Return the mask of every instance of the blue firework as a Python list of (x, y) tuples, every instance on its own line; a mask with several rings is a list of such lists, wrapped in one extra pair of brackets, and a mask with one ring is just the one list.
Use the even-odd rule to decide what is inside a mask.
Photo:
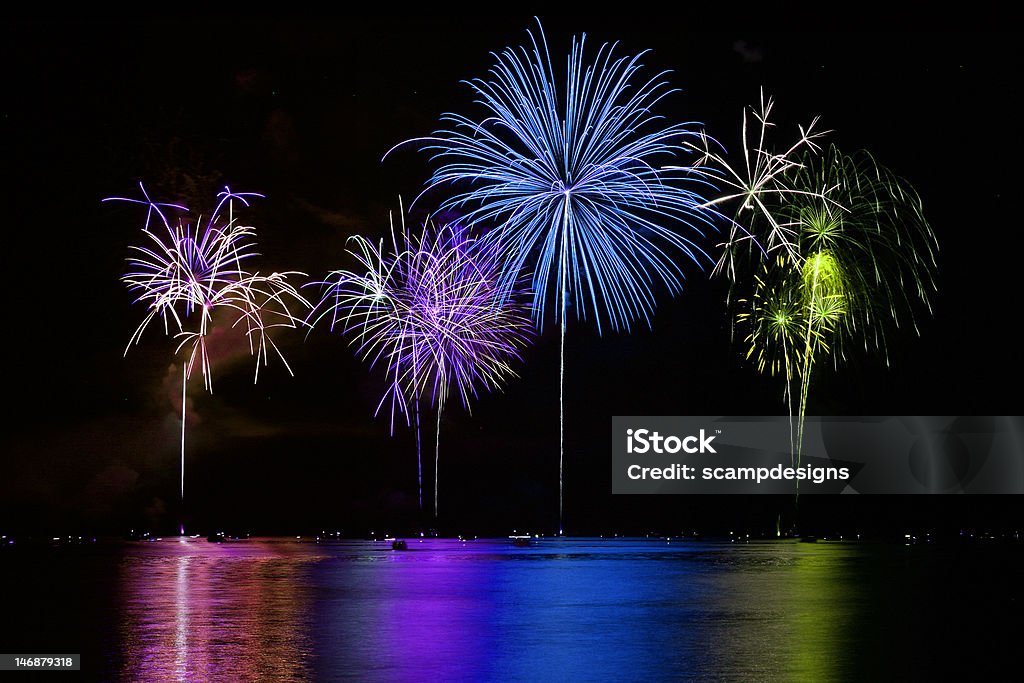
[(699, 193), (709, 185), (706, 171), (678, 164), (678, 157), (689, 152), (699, 134), (695, 123), (670, 124), (652, 111), (671, 92), (663, 73), (641, 77), (643, 53), (632, 57), (616, 55), (616, 44), (601, 46), (592, 62), (586, 59), (585, 36), (573, 39), (567, 60), (564, 85), (561, 89), (541, 27), (529, 36), (530, 46), (503, 50), (487, 78), (468, 81), (482, 110), (478, 118), (446, 113), (442, 118), (443, 129), (419, 141), (438, 165), (425, 190), (450, 192), (441, 207), (459, 212), (469, 222), (495, 226), (485, 239), (497, 244), (503, 259), (503, 287), (510, 289), (522, 272), (531, 272), (534, 296), (533, 314), (540, 328), (551, 311), (562, 332), (563, 380), (565, 328), (570, 311), (580, 319), (593, 318), (600, 334), (604, 326), (628, 331), (632, 322), (642, 318), (649, 326), (657, 288), (664, 285), (672, 295), (681, 291), (685, 264), (701, 268), (712, 261), (698, 244), (716, 214)]
[(543, 31), (530, 35), (531, 48), (505, 49), (488, 78), (468, 81), (485, 113), (478, 118), (446, 113), (441, 120), (450, 126), (421, 141), (440, 164), (428, 184), (428, 190), (439, 188), (455, 191), (441, 206), (463, 212), (465, 220), (498, 226), (488, 234), (503, 245), (506, 284), (526, 268), (533, 272), (534, 315), (541, 326), (552, 303), (555, 322), (562, 322), (571, 307), (579, 318), (593, 317), (600, 333), (604, 321), (618, 331), (640, 317), (649, 323), (654, 304), (654, 281), (663, 282), (673, 294), (681, 290), (684, 261), (701, 267), (711, 261), (698, 244), (713, 215), (698, 192), (706, 186), (706, 172), (687, 166), (661, 168), (691, 150), (687, 142), (700, 136), (694, 123), (668, 124), (651, 110), (671, 91), (662, 73), (640, 80), (640, 57), (616, 56), (616, 45), (602, 45), (592, 63), (585, 60), (585, 37), (574, 38), (567, 62), (567, 81), (561, 97)]

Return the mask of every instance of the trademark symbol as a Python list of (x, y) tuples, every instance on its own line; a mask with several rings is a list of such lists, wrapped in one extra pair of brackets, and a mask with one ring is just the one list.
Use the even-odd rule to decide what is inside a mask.
[(722, 430), (718, 429), (715, 430), (716, 434), (722, 434)]

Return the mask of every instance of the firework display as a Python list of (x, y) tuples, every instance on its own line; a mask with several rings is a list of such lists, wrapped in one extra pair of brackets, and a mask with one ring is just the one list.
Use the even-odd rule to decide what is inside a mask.
[(502, 51), (488, 78), (468, 81), (483, 111), (479, 118), (447, 113), (441, 121), (449, 127), (416, 141), (438, 165), (426, 190), (451, 192), (440, 207), (463, 213), (463, 220), (495, 227), (484, 239), (498, 246), (503, 263), (502, 288), (507, 289), (525, 272), (531, 273), (534, 318), (540, 328), (549, 315), (561, 330), (559, 495), (560, 532), (563, 525), (564, 411), (564, 350), (568, 317), (593, 320), (599, 333), (607, 326), (626, 332), (637, 318), (650, 325), (658, 285), (675, 294), (681, 291), (685, 264), (698, 270), (712, 261), (698, 242), (713, 224), (714, 212), (699, 193), (710, 186), (705, 174), (685, 166), (664, 167), (687, 153), (698, 134), (692, 123), (667, 124), (651, 111), (671, 92), (664, 73), (642, 76), (641, 54), (631, 57), (617, 56), (615, 45), (602, 45), (591, 61), (586, 58), (585, 36), (573, 40), (564, 80), (556, 73), (542, 28), (530, 35), (530, 47)]
[(494, 250), (471, 236), (468, 229), (457, 223), (437, 227), (429, 222), (414, 236), (406, 229), (403, 216), (398, 233), (392, 220), (390, 245), (357, 236), (351, 237), (348, 252), (358, 265), (356, 270), (334, 270), (325, 282), (325, 293), (311, 315), (312, 325), (324, 321), (349, 336), (359, 356), (372, 366), (384, 366), (389, 386), (378, 404), (377, 413), (388, 403), (392, 430), (396, 414), (414, 417), (417, 435), (420, 508), (422, 508), (422, 463), (419, 451), (419, 419), (421, 403), (432, 406), (436, 412), (434, 515), (438, 515), (440, 417), (453, 394), (467, 411), (479, 392), (499, 389), (516, 374), (513, 365), (531, 336), (532, 324), (518, 292), (499, 294), (500, 266)]
[(936, 291), (937, 241), (923, 213), (921, 200), (911, 186), (881, 165), (866, 150), (844, 155), (834, 144), (823, 148), (815, 142), (825, 134), (813, 131), (817, 118), (806, 128), (800, 127), (798, 140), (780, 153), (771, 148), (768, 133), (772, 101), (762, 96), (760, 110), (751, 110), (761, 127), (755, 143), (750, 139), (745, 111), (743, 119), (743, 165), (731, 166), (726, 155), (713, 152), (705, 137), (705, 162), (721, 172), (732, 191), (712, 201), (711, 205), (736, 203), (730, 233), (715, 271), (726, 274), (732, 288), (744, 292), (737, 301), (736, 321), (742, 328), (748, 356), (760, 371), (785, 377), (784, 399), (797, 420), (792, 430), (793, 459), (799, 463), (812, 370), (817, 360), (830, 355), (837, 367), (846, 359), (849, 348), (880, 352), (889, 361), (886, 340), (890, 329), (909, 328), (917, 332), (920, 313), (932, 311), (931, 299)]
[(271, 355), (278, 356), (287, 370), (291, 371), (271, 335), (273, 328), (295, 328), (301, 321), (291, 310), (310, 306), (287, 278), (304, 275), (297, 272), (263, 274), (247, 270), (244, 265), (255, 256), (255, 228), (239, 224), (235, 216), (235, 202), (248, 208), (250, 198), (262, 196), (254, 193), (234, 193), (227, 187), (217, 195), (218, 202), (209, 217), (187, 222), (182, 216), (172, 217), (171, 212), (189, 213), (184, 206), (154, 202), (140, 183), (143, 199), (111, 198), (106, 201), (124, 201), (146, 206), (146, 216), (142, 231), (145, 238), (142, 244), (132, 247), (129, 269), (121, 279), (136, 297), (135, 302), (146, 306), (146, 314), (132, 335), (125, 352), (140, 341), (145, 330), (158, 319), (165, 333), (178, 339), (177, 352), (186, 351), (182, 372), (181, 495), (184, 499), (185, 394), (187, 381), (196, 367), (200, 368), (205, 388), (212, 392), (212, 370), (208, 342), (214, 323), (215, 314), (222, 312), (232, 328), (241, 330), (255, 359), (254, 383), (258, 380), (260, 367), (268, 364)]
[[(435, 411), (434, 516), (438, 517), (441, 416), (454, 397), (468, 412), (480, 394), (504, 388), (536, 330), (554, 322), (559, 333), (559, 535), (564, 532), (566, 338), (570, 318), (593, 322), (599, 336), (607, 330), (628, 333), (638, 321), (650, 327), (659, 295), (679, 295), (687, 274), (708, 269), (727, 280), (730, 327), (759, 373), (783, 377), (793, 461), (799, 465), (813, 368), (827, 357), (838, 367), (855, 350), (880, 353), (889, 362), (889, 338), (903, 327), (919, 332), (918, 321), (932, 311), (938, 246), (915, 190), (864, 151), (848, 154), (825, 142), (818, 116), (805, 125), (779, 128), (773, 117), (775, 102), (762, 90), (757, 105), (743, 109), (737, 148), (731, 152), (696, 122), (673, 123), (657, 113), (673, 90), (666, 71), (644, 74), (643, 53), (623, 56), (614, 42), (589, 51), (585, 34), (574, 37), (563, 63), (553, 55), (539, 21), (526, 44), (496, 53), (488, 76), (465, 81), (475, 96), (476, 114), (443, 113), (438, 131), (397, 144), (427, 153), (434, 169), (414, 205), (429, 203), (446, 222), (424, 221), (408, 228), (404, 206), (384, 239), (349, 235), (345, 252), (354, 266), (333, 271), (322, 282), (318, 305), (311, 306), (290, 283), (300, 272), (261, 274), (245, 267), (255, 255), (254, 228), (238, 224), (234, 211), (259, 195), (223, 190), (210, 217), (187, 222), (183, 206), (154, 202), (142, 188), (142, 199), (114, 198), (146, 206), (145, 243), (135, 247), (124, 282), (147, 311), (127, 345), (135, 345), (156, 319), (184, 353), (182, 393), (182, 496), (184, 478), (185, 382), (197, 366), (212, 392), (210, 333), (214, 324), (240, 330), (259, 369), (274, 355), (289, 367), (269, 331), (279, 327), (325, 326), (344, 335), (361, 359), (387, 379), (373, 414), (387, 411), (392, 435), (398, 420), (416, 429), (419, 510), (423, 507), (421, 412)], [(722, 227), (724, 238), (711, 250), (709, 242)], [(301, 322), (291, 309), (312, 308)]]

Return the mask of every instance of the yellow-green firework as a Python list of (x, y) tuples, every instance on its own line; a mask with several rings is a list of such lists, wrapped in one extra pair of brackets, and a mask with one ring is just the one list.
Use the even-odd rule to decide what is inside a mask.
[[(837, 368), (853, 345), (882, 353), (889, 364), (886, 340), (892, 330), (908, 327), (919, 333), (918, 320), (923, 312), (931, 313), (934, 294), (937, 246), (934, 233), (924, 217), (920, 198), (907, 183), (877, 163), (868, 152), (845, 155), (832, 145), (823, 151), (811, 150), (790, 167), (780, 183), (785, 190), (761, 198), (773, 217), (772, 224), (791, 226), (788, 245), (750, 265), (756, 272), (749, 297), (738, 300), (737, 324), (746, 330), (747, 355), (760, 372), (786, 377), (785, 398), (791, 414), (797, 413), (794, 441), (794, 461), (799, 463), (811, 374), (817, 360), (830, 354)], [(795, 379), (800, 384), (795, 407), (792, 384)]]

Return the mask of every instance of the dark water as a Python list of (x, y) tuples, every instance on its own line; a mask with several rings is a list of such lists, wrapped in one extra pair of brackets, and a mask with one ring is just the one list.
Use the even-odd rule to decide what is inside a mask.
[(1018, 546), (953, 546), (775, 542), (734, 544), (699, 541), (542, 540), (530, 548), (513, 548), (505, 541), (410, 541), (408, 552), (394, 552), (383, 542), (302, 543), (282, 538), (217, 545), (200, 539), (0, 553), (5, 600), (1, 652), (82, 652), (84, 678), (110, 681), (537, 680), (925, 680), (958, 673), (974, 678), (1011, 676), (1020, 645), (1022, 558)]

